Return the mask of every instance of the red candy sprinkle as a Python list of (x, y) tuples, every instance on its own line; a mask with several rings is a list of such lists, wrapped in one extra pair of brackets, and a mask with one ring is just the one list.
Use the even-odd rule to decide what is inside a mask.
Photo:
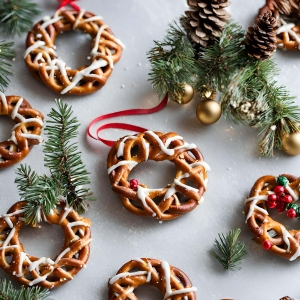
[(138, 180), (134, 179), (131, 179), (130, 182), (130, 188), (134, 190), (136, 190), (138, 186), (139, 182), (138, 184)]
[(284, 211), (285, 209), (285, 203), (283, 202), (278, 202), (277, 205), (277, 211), (280, 213)]
[(286, 213), (289, 218), (295, 218), (297, 216), (297, 212), (292, 208), (288, 209)]
[(282, 197), (282, 200), (286, 203), (290, 203), (294, 200), (293, 199), (290, 195), (286, 195)]
[(275, 201), (268, 200), (267, 203), (268, 207), (271, 208), (275, 208), (277, 206), (277, 202)]
[(282, 186), (276, 186), (274, 189), (275, 194), (279, 195), (279, 196), (283, 194), (285, 190), (286, 189)]
[(272, 246), (272, 244), (269, 240), (265, 240), (262, 244), (262, 248), (265, 250), (269, 250)]
[(278, 196), (275, 194), (269, 194), (268, 197), (268, 201), (274, 201), (272, 202), (277, 201)]

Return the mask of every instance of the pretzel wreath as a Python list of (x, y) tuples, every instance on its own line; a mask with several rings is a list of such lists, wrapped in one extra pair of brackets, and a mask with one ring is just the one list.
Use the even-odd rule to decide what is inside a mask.
[(23, 98), (19, 96), (6, 96), (0, 92), (0, 115), (7, 115), (17, 124), (12, 129), (11, 135), (10, 139), (2, 142), (0, 140), (0, 169), (10, 166), (22, 160), (29, 152), (33, 146), (41, 142), (42, 142), (41, 132), (43, 127), (43, 115), (38, 111), (32, 108), (30, 104)]
[(142, 258), (143, 259), (137, 258), (128, 262), (121, 267), (115, 276), (109, 279), (108, 284), (109, 291), (108, 292), (108, 300), (122, 300), (133, 299), (138, 300), (134, 293), (134, 291), (137, 287), (145, 284), (149, 284), (159, 289), (164, 296), (163, 300), (196, 300), (196, 294), (197, 288), (193, 287), (192, 283), (184, 272), (177, 268), (169, 265), (166, 261), (161, 261), (156, 259)]
[(265, 6), (260, 9), (259, 14), (262, 15), (265, 13), (270, 13), (276, 18), (278, 27), (277, 32), (277, 38), (276, 43), (278, 48), (285, 50), (300, 50), (300, 25), (299, 21), (300, 17), (299, 8), (298, 4), (293, 1), (289, 1), (286, 3), (280, 1), (272, 0), (266, 0)]
[[(189, 144), (184, 141), (183, 138), (172, 132), (164, 134), (159, 132), (146, 131), (136, 135), (123, 137), (115, 143), (108, 154), (107, 163), (108, 172), (113, 192), (118, 194), (125, 208), (136, 215), (143, 216), (149, 216), (160, 221), (170, 220), (180, 216), (194, 209), (203, 199), (202, 195), (206, 189), (207, 181), (207, 176), (206, 172), (210, 170), (208, 164), (203, 161), (203, 157), (199, 149), (197, 149), (195, 144)], [(159, 162), (167, 160), (174, 164), (177, 170), (174, 178), (174, 182), (163, 188), (150, 189), (144, 184), (139, 184), (136, 179), (128, 180), (131, 170), (140, 163), (147, 161), (151, 160)], [(190, 185), (192, 181), (194, 186)]]
[(90, 220), (80, 217), (74, 210), (66, 205), (65, 202), (59, 202), (58, 209), (52, 210), (49, 216), (42, 215), (42, 219), (50, 224), (57, 225), (61, 227), (64, 232), (64, 244), (60, 252), (53, 260), (49, 258), (43, 257), (39, 258), (26, 253), (25, 249), (19, 239), (19, 230), (25, 225), (24, 212), (25, 201), (15, 203), (0, 219), (0, 266), (5, 272), (14, 277), (15, 280), (24, 285), (29, 286), (37, 285), (49, 289), (58, 287), (73, 279), (76, 274), (84, 267), (88, 260), (90, 252), (91, 233), (90, 228)]
[(255, 237), (254, 240), (256, 243), (261, 244), (263, 248), (281, 257), (288, 259), (292, 261), (300, 258), (300, 250), (299, 246), (300, 240), (300, 230), (287, 230), (285, 226), (271, 218), (268, 212), (268, 208), (277, 208), (278, 212), (280, 213), (286, 210), (287, 216), (291, 218), (300, 217), (300, 209), (296, 203), (299, 198), (299, 191), (300, 177), (297, 178), (291, 175), (283, 174), (277, 178), (270, 175), (259, 178), (254, 185), (251, 190), (249, 197), (246, 201), (246, 207), (245, 211), (246, 215), (246, 222), (249, 228)]
[[(85, 11), (67, 10), (62, 8), (56, 11), (53, 17), (44, 17), (43, 20), (37, 23), (28, 34), (26, 42), (26, 50), (24, 56), (25, 61), (28, 68), (35, 78), (41, 80), (51, 89), (58, 93), (67, 94), (65, 93), (80, 95), (92, 93), (103, 87), (111, 74), (115, 63), (120, 59), (123, 45), (112, 33), (108, 26), (103, 22), (101, 17)], [(59, 59), (56, 52), (55, 39), (58, 34), (70, 30), (79, 30), (89, 34), (92, 38), (91, 52), (89, 56), (91, 63), (89, 66), (83, 66), (77, 69), (68, 68), (63, 60)]]

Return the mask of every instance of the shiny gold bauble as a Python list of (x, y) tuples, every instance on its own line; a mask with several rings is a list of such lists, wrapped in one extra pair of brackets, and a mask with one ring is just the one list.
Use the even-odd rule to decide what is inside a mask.
[(204, 99), (199, 103), (197, 107), (196, 112), (197, 117), (202, 124), (208, 125), (212, 124), (216, 122), (220, 119), (222, 112), (219, 103), (212, 99)]
[(288, 154), (294, 156), (300, 154), (300, 133), (298, 132), (293, 132), (295, 133), (290, 133), (283, 136), (283, 146), (282, 150)]
[(188, 84), (185, 84), (184, 87), (184, 92), (182, 97), (181, 100), (180, 104), (186, 104), (188, 103), (193, 99), (194, 95), (194, 90), (192, 86)]

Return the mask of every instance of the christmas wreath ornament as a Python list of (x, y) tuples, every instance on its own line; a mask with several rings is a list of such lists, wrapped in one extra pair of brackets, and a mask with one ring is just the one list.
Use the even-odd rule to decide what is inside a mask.
[[(115, 64), (120, 58), (124, 46), (120, 40), (115, 37), (109, 27), (102, 20), (102, 18), (84, 10), (68, 10), (63, 7), (56, 11), (53, 17), (44, 17), (41, 21), (36, 24), (28, 34), (26, 42), (26, 50), (24, 56), (27, 67), (34, 77), (42, 81), (51, 89), (58, 93), (80, 95), (92, 93), (103, 87), (111, 74)], [(56, 51), (55, 40), (57, 35), (70, 30), (79, 30), (89, 34), (92, 38), (92, 42), (90, 55), (91, 63), (89, 66), (83, 66), (77, 69), (70, 69), (63, 60), (59, 59)]]
[(283, 137), (283, 151), (290, 155), (294, 155), (293, 156), (300, 154), (300, 132), (295, 132), (293, 133), (285, 134)]
[(43, 141), (41, 134), (43, 126), (43, 115), (38, 111), (32, 108), (30, 104), (23, 98), (19, 96), (6, 96), (0, 92), (0, 115), (8, 115), (16, 124), (12, 129), (11, 136), (8, 140), (0, 142), (0, 169), (5, 168), (17, 163), (26, 157), (34, 145), (36, 145)]
[(155, 259), (145, 258), (137, 258), (125, 263), (118, 271), (116, 275), (109, 279), (108, 284), (108, 299), (111, 300), (134, 299), (138, 300), (133, 291), (140, 286), (145, 284), (149, 284), (159, 289), (165, 300), (176, 299), (196, 300), (196, 294), (197, 288), (193, 286), (190, 280), (186, 274), (178, 268), (171, 266), (168, 262)]
[(272, 209), (276, 208), (279, 213), (286, 211), (287, 218), (300, 218), (300, 209), (296, 202), (299, 198), (300, 193), (299, 189), (300, 177), (297, 178), (291, 175), (284, 174), (276, 178), (276, 177), (270, 175), (259, 178), (250, 191), (249, 198), (245, 200), (246, 206), (245, 212), (246, 214), (246, 222), (250, 230), (255, 236), (254, 241), (262, 246), (266, 250), (270, 251), (274, 254), (292, 261), (300, 258), (300, 250), (298, 240), (299, 230), (287, 230), (285, 226), (271, 218), (268, 212), (268, 208)]
[(65, 239), (64, 244), (60, 252), (53, 260), (45, 257), (39, 258), (26, 253), (26, 251), (19, 239), (19, 233), (21, 229), (25, 224), (24, 211), (24, 207), (29, 204), (24, 201), (18, 202), (11, 207), (8, 212), (0, 217), (0, 268), (10, 275), (14, 277), (15, 280), (24, 285), (29, 286), (37, 285), (49, 289), (55, 288), (68, 282), (85, 266), (89, 258), (91, 237), (90, 222), (88, 219), (80, 217), (78, 213), (64, 201), (60, 201), (56, 209), (52, 210), (47, 217), (40, 210), (40, 218), (47, 223), (60, 226), (64, 232)]
[[(210, 170), (208, 164), (203, 161), (203, 157), (199, 149), (197, 149), (195, 144), (189, 144), (183, 140), (183, 138), (172, 132), (164, 134), (159, 132), (147, 131), (135, 135), (123, 137), (113, 145), (108, 155), (107, 162), (108, 173), (113, 191), (118, 194), (125, 208), (134, 214), (145, 217), (149, 216), (157, 220), (162, 221), (170, 220), (179, 217), (192, 210), (203, 200), (202, 196), (206, 189), (207, 181), (207, 177), (206, 172)], [(146, 184), (139, 183), (137, 179), (128, 180), (131, 170), (139, 164), (149, 160), (158, 161), (169, 161), (174, 164), (177, 170), (174, 179), (173, 183), (164, 188), (148, 188)], [(193, 186), (190, 185), (189, 181), (193, 181)], [(137, 153), (133, 150), (137, 148)]]

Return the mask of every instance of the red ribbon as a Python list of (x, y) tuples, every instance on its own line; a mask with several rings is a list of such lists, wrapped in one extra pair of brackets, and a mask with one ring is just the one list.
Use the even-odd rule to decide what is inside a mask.
[(100, 141), (106, 145), (111, 147), (116, 141), (108, 140), (104, 139), (99, 136), (100, 131), (106, 129), (110, 129), (115, 128), (125, 130), (129, 130), (137, 132), (143, 132), (148, 130), (148, 129), (141, 127), (129, 124), (123, 123), (109, 123), (99, 126), (96, 131), (96, 136), (91, 133), (91, 127), (101, 120), (103, 120), (115, 117), (131, 115), (149, 114), (157, 112), (161, 110), (166, 106), (168, 99), (168, 95), (167, 93), (160, 103), (155, 107), (148, 109), (131, 109), (107, 114), (100, 116), (96, 118), (90, 123), (88, 127), (87, 134), (92, 138)]
[(57, 1), (61, 2), (59, 6), (58, 5), (58, 9), (59, 9), (65, 6), (70, 5), (74, 10), (79, 11), (80, 11), (80, 7), (75, 4), (74, 2), (78, 0), (59, 0)]

